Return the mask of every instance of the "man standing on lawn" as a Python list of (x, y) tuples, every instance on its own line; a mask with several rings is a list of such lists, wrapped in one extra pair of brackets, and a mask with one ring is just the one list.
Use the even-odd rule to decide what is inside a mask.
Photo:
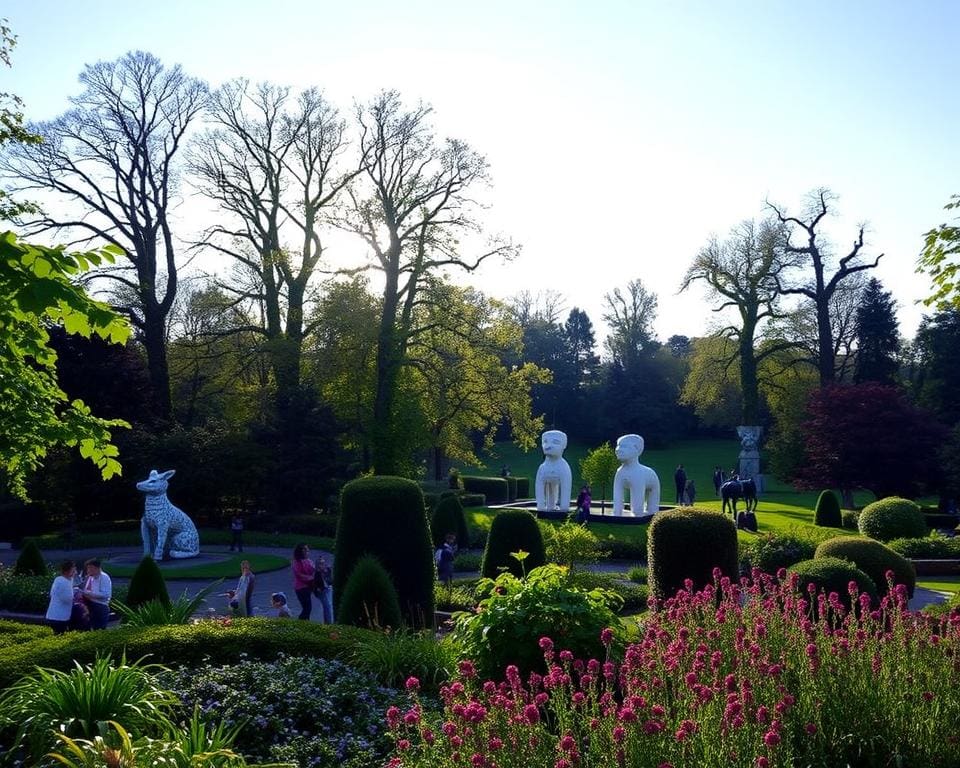
[(676, 492), (676, 503), (678, 506), (682, 504), (687, 481), (687, 476), (682, 464), (678, 465), (678, 466), (674, 476)]

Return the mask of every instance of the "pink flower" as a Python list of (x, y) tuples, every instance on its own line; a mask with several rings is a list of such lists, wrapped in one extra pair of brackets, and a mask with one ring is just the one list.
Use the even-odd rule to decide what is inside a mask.
[(446, 736), (451, 737), (457, 734), (457, 725), (450, 721), (445, 721), (441, 727), (441, 730)]
[(501, 739), (497, 737), (491, 737), (488, 742), (488, 748), (492, 751), (497, 751), (503, 747), (503, 743)]
[(563, 750), (568, 752), (574, 750), (576, 747), (576, 742), (572, 735), (566, 734), (561, 738), (560, 743), (560, 748)]
[(769, 747), (775, 747), (781, 742), (781, 738), (779, 734), (772, 730), (770, 730), (764, 734), (763, 740), (765, 744)]
[(463, 660), (459, 662), (458, 668), (461, 675), (466, 678), (472, 678), (477, 674), (473, 663), (469, 660)]
[(411, 746), (411, 742), (407, 739), (400, 739), (397, 743), (397, 748), (402, 751), (408, 750)]
[(755, 763), (756, 768), (769, 768), (769, 761), (766, 757), (762, 756), (758, 756)]
[(539, 709), (533, 704), (528, 704), (523, 711), (524, 717), (529, 724), (537, 724), (540, 720), (540, 716)]
[(419, 679), (411, 675), (406, 681), (405, 686), (408, 691), (414, 691), (419, 690), (420, 684)]
[(808, 735), (814, 735), (817, 731), (817, 727), (813, 722), (808, 722), (805, 726), (805, 730)]
[(539, 647), (544, 651), (552, 651), (554, 646), (553, 641), (548, 637), (545, 636), (540, 638), (539, 643)]
[(386, 713), (386, 717), (389, 727), (394, 728), (398, 725), (400, 718), (400, 710), (395, 705), (388, 708)]
[(608, 627), (603, 629), (600, 634), (600, 638), (602, 643), (606, 646), (610, 645), (614, 638), (614, 634), (612, 629)]
[(616, 743), (622, 743), (625, 737), (625, 729), (621, 726), (617, 725), (613, 730), (611, 735)]

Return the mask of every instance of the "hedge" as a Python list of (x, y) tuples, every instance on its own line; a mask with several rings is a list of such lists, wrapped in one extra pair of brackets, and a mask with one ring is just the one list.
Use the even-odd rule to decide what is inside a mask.
[(155, 599), (166, 605), (170, 605), (170, 598), (164, 577), (153, 557), (146, 554), (138, 565), (130, 579), (126, 604), (133, 609)]
[(858, 523), (860, 533), (880, 541), (887, 541), (897, 538), (912, 538), (925, 536), (928, 532), (924, 518), (919, 506), (912, 501), (898, 497), (888, 497), (869, 504), (860, 512)]
[(505, 478), (507, 482), (508, 488), (508, 499), (511, 503), (517, 499), (517, 492), (518, 486), (516, 477), (509, 476)]
[(760, 535), (754, 539), (749, 551), (749, 559), (751, 567), (757, 568), (766, 573), (775, 575), (780, 568), (788, 568), (797, 563), (811, 559), (815, 556), (817, 545), (808, 539), (785, 533), (769, 533)]
[(506, 504), (509, 500), (509, 490), (506, 478), (496, 477), (462, 476), (464, 490), (469, 493), (484, 494), (487, 504), (493, 505), (498, 504)]
[(376, 634), (358, 628), (282, 619), (250, 618), (237, 620), (203, 621), (196, 624), (139, 628), (119, 628), (83, 633), (70, 632), (0, 648), (0, 688), (7, 687), (36, 666), (65, 670), (72, 668), (74, 660), (81, 663), (92, 662), (98, 654), (111, 654), (118, 659), (124, 652), (130, 661), (149, 655), (149, 660), (172, 666), (198, 664), (210, 661), (219, 664), (235, 663), (247, 658), (272, 659), (280, 654), (347, 659), (360, 641)]
[(396, 590), (389, 575), (377, 558), (371, 555), (365, 555), (358, 560), (348, 579), (339, 604), (338, 621), (343, 624), (372, 629), (388, 629), (397, 630), (402, 624), (400, 606)]
[[(503, 568), (519, 577), (537, 567), (544, 565), (546, 561), (545, 547), (537, 520), (531, 513), (521, 510), (507, 510), (498, 513), (493, 519), (488, 537), (481, 567), (481, 575), (490, 578), (496, 578)], [(521, 550), (529, 554), (522, 564), (510, 554)]]
[(516, 498), (521, 499), (526, 499), (531, 497), (530, 490), (530, 477), (517, 477), (515, 478), (517, 485)]
[(443, 543), (447, 534), (452, 533), (456, 534), (458, 547), (463, 548), (469, 546), (469, 535), (462, 505), (456, 495), (449, 495), (440, 499), (431, 515), (430, 523), (433, 546), (438, 547)]
[(651, 593), (660, 599), (669, 598), (682, 588), (686, 579), (691, 579), (696, 590), (714, 581), (713, 570), (718, 567), (721, 573), (735, 580), (738, 575), (738, 558), (737, 529), (729, 517), (717, 511), (686, 507), (655, 514), (648, 528), (648, 580)]
[(14, 621), (0, 620), (0, 648), (19, 644), (53, 636), (52, 630), (49, 626), (41, 624), (26, 624)]
[(459, 496), (461, 503), (463, 507), (485, 507), (487, 503), (485, 494), (479, 493), (461, 493)]
[(960, 559), (960, 537), (949, 538), (941, 536), (930, 536), (919, 538), (899, 538), (888, 542), (886, 546), (906, 558), (913, 559)]
[(909, 598), (913, 596), (916, 583), (916, 574), (913, 566), (909, 561), (892, 549), (877, 541), (860, 537), (842, 536), (823, 542), (817, 548), (814, 558), (834, 557), (850, 561), (872, 579), (877, 588), (877, 593), (882, 596), (888, 592), (886, 576), (887, 571), (893, 571), (895, 584), (905, 584)]
[(814, 525), (823, 527), (841, 528), (843, 524), (840, 504), (835, 494), (832, 490), (823, 490), (819, 496), (815, 507), (814, 516)]
[(15, 563), (13, 570), (14, 575), (19, 576), (46, 576), (48, 573), (48, 569), (42, 553), (36, 541), (32, 539), (28, 539), (25, 543)]
[[(878, 596), (873, 580), (868, 575), (846, 560), (833, 557), (821, 557), (795, 564), (788, 569), (788, 573), (795, 573), (800, 577), (797, 586), (797, 593), (805, 599), (810, 600), (808, 585), (813, 584), (818, 593), (822, 590), (829, 594), (835, 591), (846, 608), (851, 606), (848, 584), (852, 581), (856, 583), (860, 592), (869, 594), (874, 601)], [(816, 598), (810, 603), (814, 611), (817, 602)]]

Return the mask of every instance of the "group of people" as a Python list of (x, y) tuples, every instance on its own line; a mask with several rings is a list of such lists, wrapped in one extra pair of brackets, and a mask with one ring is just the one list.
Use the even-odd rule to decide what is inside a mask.
[(60, 566), (60, 575), (55, 578), (50, 590), (50, 600), (46, 614), (46, 618), (56, 635), (69, 630), (81, 631), (106, 628), (109, 621), (110, 611), (109, 605), (112, 595), (112, 582), (108, 574), (102, 570), (101, 561), (96, 558), (91, 558), (84, 563), (84, 576), (79, 579), (77, 565), (71, 560), (64, 560)]
[(292, 563), (294, 590), (301, 607), (298, 619), (309, 620), (312, 610), (312, 597), (318, 597), (323, 613), (323, 623), (334, 623), (332, 598), (333, 586), (333, 578), (332, 569), (323, 555), (319, 556), (315, 562), (310, 559), (308, 546), (303, 542), (294, 547)]
[(674, 474), (675, 487), (676, 491), (676, 504), (679, 506), (693, 506), (696, 501), (696, 495), (697, 493), (694, 480), (688, 477), (683, 465), (679, 464)]

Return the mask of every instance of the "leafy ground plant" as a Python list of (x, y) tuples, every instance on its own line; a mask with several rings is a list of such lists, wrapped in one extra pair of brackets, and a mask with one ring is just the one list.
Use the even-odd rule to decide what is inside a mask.
[(129, 663), (123, 657), (116, 665), (108, 655), (88, 665), (77, 664), (68, 672), (39, 668), (0, 694), (0, 730), (11, 735), (11, 754), (22, 749), (28, 758), (37, 760), (54, 745), (54, 734), (59, 733), (69, 737), (89, 739), (106, 734), (108, 721), (114, 721), (136, 736), (159, 734), (172, 727), (171, 714), (179, 699), (158, 685), (155, 675), (162, 667), (137, 661)]
[(130, 627), (139, 627), (173, 625), (182, 625), (188, 623), (209, 594), (221, 584), (222, 580), (212, 584), (198, 592), (194, 597), (190, 597), (186, 591), (175, 600), (167, 604), (158, 599), (151, 600), (137, 607), (133, 608), (118, 600), (112, 601), (112, 607), (120, 614), (123, 624)]

